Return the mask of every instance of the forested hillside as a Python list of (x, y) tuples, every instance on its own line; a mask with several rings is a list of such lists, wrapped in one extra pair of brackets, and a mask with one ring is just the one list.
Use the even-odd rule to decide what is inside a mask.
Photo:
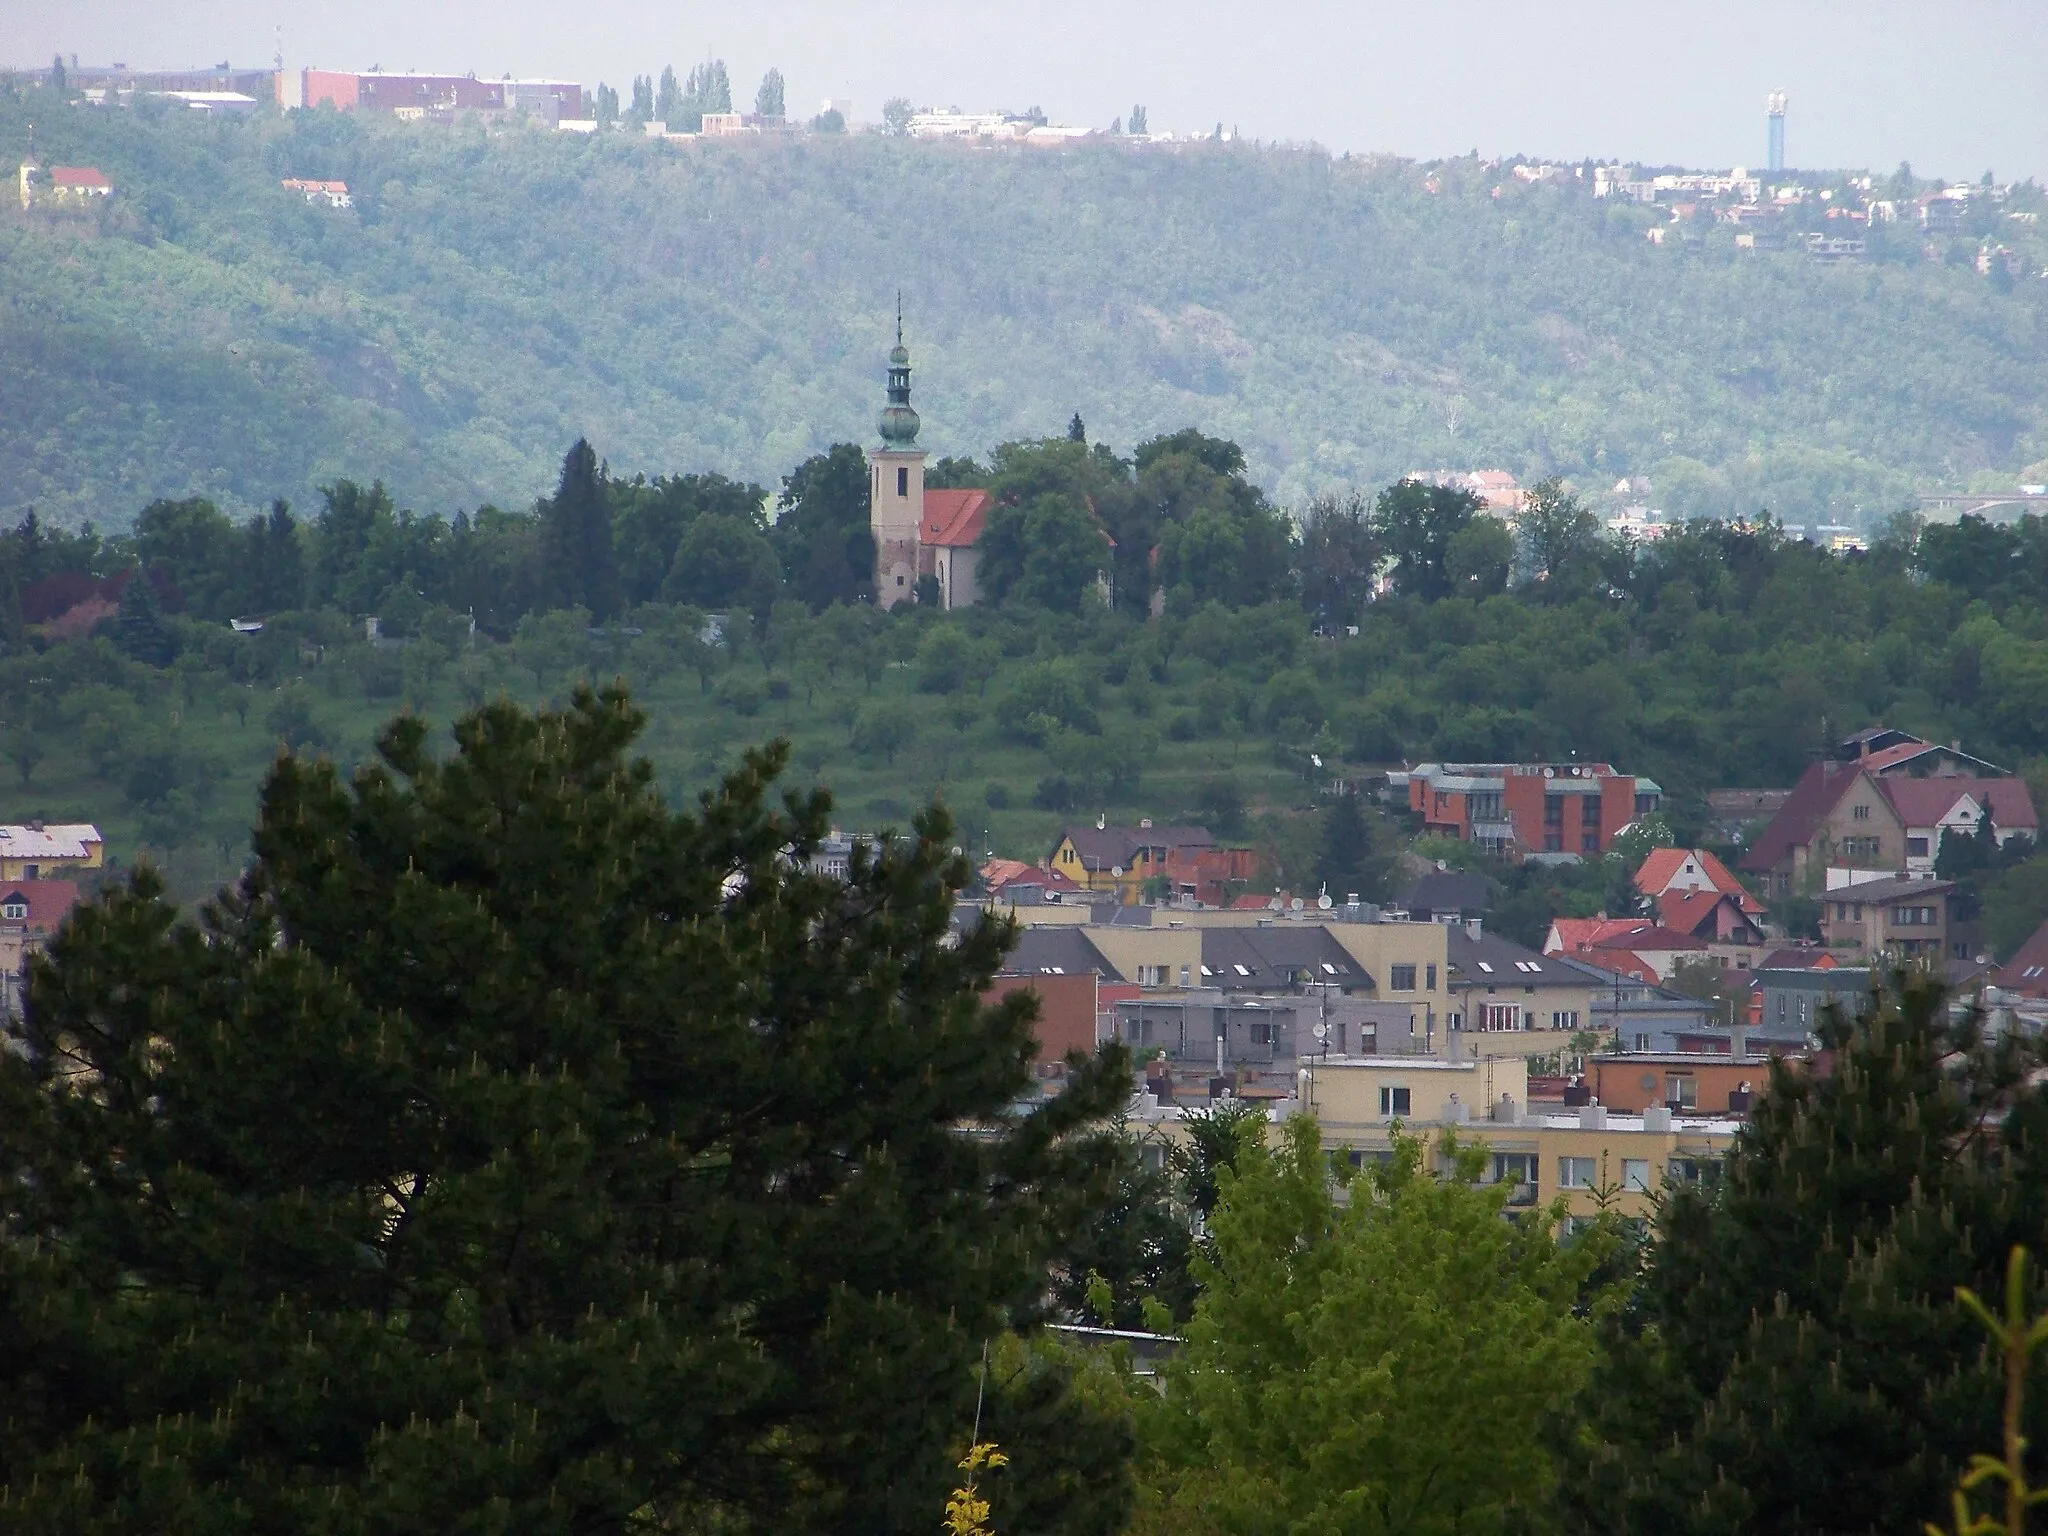
[[(282, 494), (303, 509), (337, 476), (385, 480), (400, 505), (443, 512), (546, 495), (564, 444), (587, 432), (619, 471), (711, 470), (768, 485), (806, 455), (869, 431), (897, 288), (903, 290), (927, 447), (955, 454), (1057, 429), (1078, 409), (1096, 432), (1126, 443), (1191, 424), (1244, 445), (1253, 478), (1288, 506), (1331, 484), (1379, 485), (1416, 466), (1505, 466), (1529, 482), (1554, 471), (1590, 489), (1644, 473), (1673, 514), (1775, 511), (1790, 522), (1897, 510), (1916, 487), (2018, 473), (2048, 455), (2048, 287), (1918, 258), (1822, 269), (1791, 253), (1738, 252), (1724, 229), (1683, 247), (1645, 242), (1646, 211), (1607, 206), (1574, 184), (1531, 187), (1472, 160), (1433, 167), (1232, 143), (1153, 150), (1104, 143), (1045, 153), (831, 136), (687, 144), (296, 114), (242, 122), (56, 105), (43, 91), (0, 88), (0, 147), (15, 154), (34, 130), (45, 163), (98, 165), (117, 183), (111, 207), (88, 216), (0, 209), (0, 511), (121, 528), (153, 497), (203, 495), (245, 513)], [(312, 208), (277, 185), (286, 176), (346, 179), (355, 209)]]

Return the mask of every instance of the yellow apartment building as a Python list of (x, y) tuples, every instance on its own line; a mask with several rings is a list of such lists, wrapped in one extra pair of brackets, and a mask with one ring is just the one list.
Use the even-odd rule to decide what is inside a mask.
[(1573, 1217), (1591, 1217), (1605, 1206), (1624, 1218), (1648, 1218), (1665, 1183), (1717, 1179), (1741, 1122), (1731, 1117), (1675, 1115), (1666, 1108), (1625, 1115), (1597, 1106), (1566, 1110), (1528, 1108), (1526, 1062), (1518, 1057), (1494, 1057), (1452, 1062), (1422, 1058), (1354, 1057), (1304, 1060), (1300, 1069), (1302, 1108), (1317, 1115), (1323, 1146), (1368, 1159), (1391, 1151), (1394, 1128), (1432, 1140), (1445, 1131), (1487, 1148), (1486, 1180), (1513, 1184), (1509, 1208), (1540, 1208), (1562, 1194)]

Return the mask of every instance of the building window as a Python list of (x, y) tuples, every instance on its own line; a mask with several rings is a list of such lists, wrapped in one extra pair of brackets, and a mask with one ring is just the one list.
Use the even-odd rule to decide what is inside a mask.
[(1592, 1189), (1595, 1184), (1595, 1159), (1588, 1157), (1559, 1157), (1559, 1187), (1565, 1189)]
[(1659, 809), (1660, 797), (1652, 793), (1637, 793), (1634, 797), (1634, 810), (1637, 815), (1649, 814)]
[(906, 498), (908, 494), (908, 467), (898, 467), (897, 472), (897, 496)]
[(1647, 1159), (1623, 1159), (1621, 1165), (1623, 1193), (1648, 1193), (1650, 1189), (1650, 1165)]
[(1252, 1022), (1249, 1026), (1249, 1034), (1252, 1045), (1270, 1045), (1272, 1041), (1272, 1027), (1268, 1021), (1260, 1020)]
[(1564, 818), (1564, 796), (1559, 793), (1545, 796), (1544, 819), (1546, 825), (1561, 825)]
[(1519, 1030), (1521, 1026), (1520, 1005), (1515, 1003), (1487, 1003), (1482, 1008), (1482, 1029), (1488, 1032), (1503, 1032)]
[(1667, 1074), (1665, 1099), (1669, 1107), (1690, 1109), (1697, 1104), (1697, 1080), (1689, 1073), (1672, 1072)]
[(1844, 838), (1842, 844), (1844, 858), (1853, 863), (1860, 861), (1866, 864), (1876, 864), (1881, 858), (1881, 839), (1876, 836)]
[(1426, 966), (1425, 990), (1433, 991), (1438, 987), (1438, 968), (1436, 964), (1431, 963)]
[(1381, 1115), (1387, 1117), (1407, 1117), (1411, 1111), (1411, 1091), (1405, 1086), (1382, 1086), (1379, 1094)]
[(1184, 988), (1189, 987), (1191, 979), (1190, 967), (1184, 964), (1179, 967), (1179, 985)]
[(1648, 1033), (1640, 1032), (1633, 1035), (1633, 1049), (1640, 1053), (1647, 1053), (1650, 1047), (1650, 1037)]
[(1674, 1157), (1667, 1162), (1667, 1177), (1674, 1182), (1713, 1186), (1720, 1182), (1722, 1164), (1719, 1158)]
[(1909, 836), (1906, 841), (1907, 852), (1909, 857), (1926, 857), (1929, 852), (1929, 838), (1924, 836)]
[(1852, 819), (1859, 821), (1866, 821), (1870, 819), (1870, 807), (1866, 804), (1858, 804), (1852, 808)]
[(1581, 798), (1581, 820), (1583, 826), (1597, 827), (1600, 821), (1601, 805), (1600, 797), (1589, 795)]
[(1599, 835), (1597, 831), (1588, 831), (1582, 834), (1582, 841), (1581, 853), (1594, 854), (1600, 852), (1599, 841)]
[(28, 914), (28, 908), (24, 902), (12, 901), (0, 906), (0, 917), (10, 921), (20, 921), (25, 920)]
[(1562, 838), (1560, 833), (1554, 829), (1546, 831), (1544, 839), (1544, 852), (1562, 852)]
[(1416, 966), (1412, 964), (1395, 964), (1390, 967), (1390, 989), (1394, 991), (1412, 991), (1416, 989)]
[(1575, 1010), (1557, 1010), (1552, 1013), (1551, 1024), (1553, 1029), (1576, 1031), (1580, 1026), (1580, 1013)]
[(1491, 1182), (1512, 1184), (1518, 1186), (1533, 1186), (1537, 1181), (1537, 1156), (1529, 1153), (1494, 1153), (1491, 1165)]

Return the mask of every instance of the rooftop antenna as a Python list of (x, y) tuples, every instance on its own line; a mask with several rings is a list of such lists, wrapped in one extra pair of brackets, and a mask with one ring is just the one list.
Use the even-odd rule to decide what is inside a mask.
[(902, 346), (903, 336), (901, 291), (899, 287), (896, 296), (896, 339), (898, 346)]

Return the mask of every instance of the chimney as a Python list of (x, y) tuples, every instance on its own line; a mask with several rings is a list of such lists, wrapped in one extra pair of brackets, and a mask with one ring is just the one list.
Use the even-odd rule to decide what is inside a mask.
[(1152, 829), (1153, 823), (1150, 817), (1140, 819), (1139, 825), (1141, 829)]
[(1472, 941), (1477, 941), (1481, 938), (1483, 927), (1483, 917), (1471, 917), (1465, 919), (1463, 925), (1468, 936)]

